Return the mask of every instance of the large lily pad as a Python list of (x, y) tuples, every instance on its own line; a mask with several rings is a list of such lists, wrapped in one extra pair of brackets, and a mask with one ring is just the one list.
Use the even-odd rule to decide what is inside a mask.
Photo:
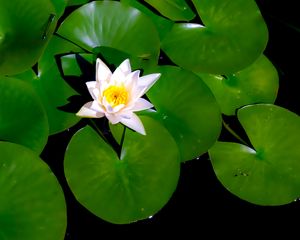
[(280, 205), (290, 203), (300, 196), (300, 152), (299, 148), (300, 136), (300, 118), (296, 114), (277, 106), (269, 104), (260, 104), (258, 105), (246, 106), (238, 111), (238, 117), (248, 136), (254, 148), (235, 143), (218, 142), (209, 152), (216, 175), (223, 185), (231, 192), (239, 197), (252, 203), (263, 205)]
[(255, 61), (262, 53), (266, 46), (268, 38), (268, 33), (266, 25), (254, 0), (202, 0), (200, 1), (192, 0), (204, 25), (189, 23), (185, 23), (175, 24), (171, 32), (167, 34), (162, 43), (162, 48), (175, 63), (187, 69), (195, 71), (199, 71), (207, 73), (221, 74), (234, 73), (246, 67)]
[(216, 142), (221, 130), (221, 116), (219, 107), (211, 91), (201, 79), (196, 75), (188, 71), (175, 67), (166, 66), (153, 69), (153, 72), (159, 72), (162, 74), (160, 78), (150, 90), (147, 94), (157, 111), (153, 116), (159, 119), (170, 132), (174, 138), (178, 145), (181, 153), (182, 161), (190, 160), (206, 152)]
[(24, 0), (12, 1), (0, 0), (0, 53), (1, 57), (0, 64), (0, 75), (16, 74), (26, 70), (35, 64), (46, 46), (55, 28), (57, 20), (56, 13), (51, 1), (49, 0), (29, 0), (31, 1)]
[(153, 62), (157, 61), (159, 53), (159, 37), (156, 29), (151, 20), (140, 11), (119, 2), (111, 1), (94, 1), (83, 6), (71, 13), (62, 24), (58, 31), (59, 34), (77, 44), (81, 47), (91, 52), (94, 48), (103, 46), (115, 48), (142, 59), (149, 60)]
[(162, 208), (170, 198), (176, 187), (179, 175), (180, 165), (178, 149), (173, 139), (169, 134), (167, 130), (156, 121), (148, 117), (141, 117), (148, 135), (144, 136), (127, 129), (120, 159), (109, 145), (90, 127), (85, 127), (74, 135), (67, 149), (65, 157), (65, 172), (67, 180), (71, 189), (78, 201), (93, 213), (107, 221), (114, 223), (129, 223), (137, 220), (146, 218), (154, 214)]
[(12, 78), (0, 77), (0, 140), (8, 141), (20, 144), (26, 146), (39, 153), (41, 152), (46, 144), (48, 135), (48, 123), (46, 114), (39, 98), (32, 87), (28, 84), (20, 80)]
[(276, 69), (270, 61), (263, 55), (250, 66), (234, 74), (227, 75), (225, 76), (209, 74), (201, 74), (199, 75), (209, 87), (214, 94), (223, 113), (227, 115), (234, 115), (236, 110), (241, 107), (249, 104), (260, 103), (274, 103), (276, 98), (279, 86), (279, 78)]
[(49, 240), (56, 240), (64, 238), (66, 227), (66, 208), (63, 193), (57, 180), (46, 164), (34, 153), (30, 150), (22, 146), (16, 144), (4, 142), (0, 142), (0, 235), (0, 239), (15, 240), (23, 239), (38, 240), (42, 239)]

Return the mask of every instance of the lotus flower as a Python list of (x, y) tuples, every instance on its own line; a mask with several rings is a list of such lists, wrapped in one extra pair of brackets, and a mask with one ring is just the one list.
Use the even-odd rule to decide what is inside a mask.
[(155, 73), (140, 77), (140, 71), (138, 70), (132, 72), (129, 59), (127, 59), (121, 63), (119, 67), (112, 73), (108, 67), (98, 58), (96, 62), (96, 81), (86, 82), (87, 87), (91, 96), (92, 96), (93, 100), (85, 104), (76, 115), (81, 117), (90, 118), (98, 118), (105, 117), (113, 124), (121, 123), (141, 134), (146, 135), (144, 127), (141, 121), (135, 112), (149, 109), (153, 107), (151, 103), (142, 97), (153, 85), (159, 78), (161, 74)]

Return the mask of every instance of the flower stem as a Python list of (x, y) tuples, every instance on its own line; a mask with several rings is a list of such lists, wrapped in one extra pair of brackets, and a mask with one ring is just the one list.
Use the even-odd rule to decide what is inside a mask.
[(124, 141), (125, 137), (126, 128), (128, 127), (124, 126), (122, 135), (120, 143), (119, 154), (118, 153), (120, 160), (121, 158), (121, 154)]
[(245, 141), (231, 128), (230, 127), (223, 119), (222, 121), (223, 125), (228, 132), (232, 134), (235, 138), (245, 145), (248, 146), (250, 145)]

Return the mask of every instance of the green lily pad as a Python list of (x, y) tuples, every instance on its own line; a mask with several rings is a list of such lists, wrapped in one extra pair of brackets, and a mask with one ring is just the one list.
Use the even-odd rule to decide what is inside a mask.
[(114, 223), (123, 224), (146, 218), (154, 214), (164, 206), (171, 196), (176, 188), (180, 169), (179, 153), (175, 142), (166, 129), (156, 121), (148, 117), (141, 117), (147, 133), (146, 137), (127, 129), (120, 159), (110, 146), (90, 127), (85, 127), (74, 135), (67, 149), (65, 157), (65, 172), (68, 183), (72, 191), (79, 202), (94, 214), (107, 221)]
[(300, 196), (300, 152), (299, 148), (300, 136), (300, 119), (298, 115), (283, 108), (269, 104), (259, 104), (244, 107), (238, 111), (238, 117), (248, 136), (254, 148), (235, 143), (231, 143), (219, 142), (208, 151), (216, 174), (221, 183), (231, 192), (241, 198), (252, 203), (262, 205), (280, 205), (290, 203)]
[(175, 63), (187, 69), (198, 72), (218, 74), (226, 74), (236, 72), (246, 67), (255, 61), (262, 53), (266, 46), (268, 38), (268, 32), (267, 27), (254, 0), (204, 0), (198, 1), (192, 0), (205, 26), (193, 23), (183, 23), (175, 24), (171, 32), (167, 34), (162, 43), (162, 48), (171, 59)]
[[(69, 54), (61, 57), (61, 61), (63, 73), (66, 76), (81, 76), (82, 74), (82, 72), (76, 58), (76, 54)], [(92, 64), (94, 60), (94, 55), (89, 53), (81, 53), (83, 54), (78, 54), (87, 61)]]
[(53, 4), (56, 11), (58, 17), (62, 16), (67, 5), (68, 0), (51, 0)]
[(55, 28), (57, 20), (55, 10), (50, 0), (29, 0), (31, 1), (24, 0), (12, 1), (0, 0), (0, 53), (1, 57), (0, 64), (0, 75), (10, 75), (19, 73), (26, 70), (34, 65), (38, 60), (45, 48)]
[(39, 98), (32, 87), (28, 84), (20, 80), (11, 78), (0, 77), (0, 140), (2, 140), (17, 143), (25, 146), (39, 153), (41, 152), (46, 144), (48, 136), (48, 123), (46, 114)]
[(68, 98), (74, 95), (78, 95), (65, 81), (62, 77), (55, 59), (55, 55), (64, 53), (65, 54), (72, 52), (76, 52), (81, 50), (80, 48), (58, 37), (54, 36), (50, 42), (44, 54), (39, 62), (38, 69), (38, 76), (31, 70), (28, 71), (19, 75), (18, 78), (25, 80), (33, 86), (41, 99), (48, 116), (50, 130), (50, 134), (54, 134), (62, 131), (76, 124), (80, 119), (75, 114), (66, 112), (58, 108), (68, 104)]
[(170, 20), (160, 16), (154, 13), (154, 12), (138, 1), (134, 0), (121, 0), (122, 3), (126, 4), (135, 8), (139, 10), (149, 17), (150, 17), (155, 26), (159, 34), (160, 39), (162, 39), (165, 37), (166, 33), (170, 31), (174, 23), (174, 22)]
[(171, 133), (178, 145), (181, 153), (182, 161), (190, 160), (206, 152), (216, 142), (221, 130), (221, 116), (219, 107), (211, 91), (201, 79), (196, 75), (188, 71), (175, 67), (166, 66), (153, 69), (153, 72), (158, 72), (162, 74), (160, 78), (149, 91), (147, 95), (156, 108), (157, 112), (152, 116), (156, 116)]
[(30, 150), (22, 146), (12, 143), (4, 142), (0, 142), (0, 152), (1, 156), (0, 161), (0, 239), (18, 240), (21, 239), (40, 240), (41, 238), (47, 240), (54, 240), (63, 239), (66, 231), (66, 207), (62, 190), (57, 180), (46, 164), (34, 153)]
[(144, 0), (158, 11), (164, 16), (174, 21), (187, 21), (191, 20), (196, 16), (194, 12), (193, 12), (185, 1), (186, 0)]
[(156, 62), (158, 58), (160, 45), (158, 33), (154, 25), (150, 19), (138, 10), (121, 3), (113, 1), (94, 1), (79, 8), (67, 17), (60, 27), (58, 33), (62, 36), (77, 44), (81, 47), (91, 52), (94, 48), (103, 46), (115, 48), (137, 57), (148, 60), (151, 62)]
[(274, 103), (276, 98), (279, 86), (279, 78), (276, 69), (270, 61), (263, 55), (261, 57), (248, 67), (234, 74), (224, 76), (209, 74), (199, 74), (199, 75), (209, 87), (214, 94), (223, 113), (227, 115), (234, 115), (236, 110), (241, 107), (249, 104), (260, 103)]

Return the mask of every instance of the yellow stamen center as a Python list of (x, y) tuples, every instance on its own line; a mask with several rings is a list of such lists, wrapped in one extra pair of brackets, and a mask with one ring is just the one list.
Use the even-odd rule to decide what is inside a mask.
[(126, 104), (128, 100), (128, 93), (125, 87), (121, 86), (111, 86), (104, 90), (103, 95), (106, 99), (109, 104), (113, 107), (117, 106), (121, 104)]

